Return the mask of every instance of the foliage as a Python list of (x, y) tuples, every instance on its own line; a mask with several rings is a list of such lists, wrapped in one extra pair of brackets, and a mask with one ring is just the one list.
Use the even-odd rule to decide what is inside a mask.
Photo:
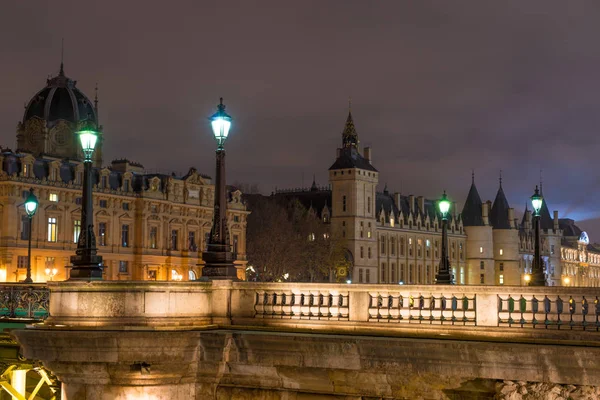
[(336, 265), (344, 262), (344, 248), (342, 242), (331, 239), (330, 225), (323, 223), (313, 209), (307, 210), (298, 200), (288, 202), (258, 195), (246, 197), (251, 213), (248, 218), (247, 233), (247, 248), (248, 264), (254, 271), (248, 270), (248, 280), (272, 281), (324, 282), (334, 280)]

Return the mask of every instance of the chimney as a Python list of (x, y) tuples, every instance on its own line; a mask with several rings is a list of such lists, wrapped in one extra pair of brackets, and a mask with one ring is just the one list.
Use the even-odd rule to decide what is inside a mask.
[(415, 196), (413, 195), (409, 195), (409, 204), (410, 212), (413, 214), (415, 214)]
[(490, 225), (489, 224), (489, 219), (488, 215), (489, 211), (489, 202), (486, 202), (482, 204), (482, 214), (483, 224), (486, 226)]
[(553, 228), (555, 232), (558, 232), (559, 228), (558, 213), (558, 211), (556, 210), (554, 212), (553, 210), (553, 215), (554, 219), (553, 222), (554, 222), (554, 226)]
[(336, 159), (340, 157), (341, 155), (341, 148), (337, 148), (336, 151)]
[(372, 157), (372, 151), (371, 147), (365, 147), (363, 150), (363, 156), (371, 165), (372, 163), (371, 161)]
[(424, 200), (425, 200), (423, 196), (419, 196), (417, 199), (420, 211), (423, 212), (425, 211)]
[(395, 192), (394, 195), (394, 201), (398, 209), (401, 210), (401, 194), (397, 192)]
[(514, 212), (514, 208), (509, 208), (508, 211), (508, 217), (510, 228), (513, 229), (516, 227), (515, 222)]

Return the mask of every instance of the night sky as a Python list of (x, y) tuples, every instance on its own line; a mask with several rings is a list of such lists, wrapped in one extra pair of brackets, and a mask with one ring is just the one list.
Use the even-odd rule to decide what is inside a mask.
[(222, 95), (235, 122), (227, 145), (229, 182), (258, 183), (263, 194), (278, 188), (310, 185), (314, 173), (319, 184), (327, 184), (327, 168), (333, 163), (348, 110), (348, 96), (352, 97), (352, 111), (361, 144), (373, 146), (374, 165), (380, 170), (380, 191), (386, 182), (391, 191), (436, 197), (445, 189), (462, 206), (471, 182), (471, 169), (475, 169), (476, 181), (482, 200), (495, 199), (500, 169), (507, 198), (520, 215), (543, 170), (544, 191), (550, 210), (559, 210), (561, 216), (577, 219), (593, 241), (600, 241), (598, 170), (600, 111), (600, 3), (592, 1), (411, 1), (212, 1), (132, 2), (105, 0), (97, 2), (61, 1), (28, 2), (4, 0), (0, 9), (0, 143), (15, 148), (15, 126), (22, 117), (24, 103), (44, 86), (46, 77), (59, 71), (62, 37), (65, 42), (65, 71), (91, 99), (96, 81), (100, 89), (100, 117), (105, 136), (105, 161), (125, 157), (142, 163), (147, 169), (185, 173), (190, 166), (214, 176), (214, 143), (207, 119)]

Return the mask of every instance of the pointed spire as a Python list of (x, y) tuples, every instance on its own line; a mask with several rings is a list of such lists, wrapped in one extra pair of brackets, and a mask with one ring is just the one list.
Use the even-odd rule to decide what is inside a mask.
[(482, 206), (482, 202), (477, 190), (474, 180), (474, 170), (472, 170), (472, 183), (464, 206), (461, 214), (463, 222), (463, 226), (483, 226)]
[(508, 218), (508, 211), (510, 207), (503, 190), (502, 185), (502, 181), (500, 177), (500, 185), (489, 216), (490, 223), (494, 229), (510, 229), (510, 222)]
[(500, 170), (499, 173), (499, 185), (501, 189), (502, 186), (502, 170)]
[(61, 43), (61, 61), (59, 74), (60, 76), (64, 76), (64, 38), (62, 38)]
[(388, 194), (389, 194), (387, 183), (385, 183), (383, 193), (387, 195)]
[(95, 89), (94, 108), (94, 109), (96, 116), (96, 121), (99, 126), (99, 121), (98, 102), (98, 84), (96, 81)]
[(353, 147), (356, 148), (358, 145), (358, 135), (355, 128), (351, 112), (351, 102), (349, 99), (349, 111), (347, 119), (343, 133), (343, 148), (349, 148)]
[(540, 185), (539, 183), (540, 189), (540, 194), (543, 198), (543, 184), (542, 169), (540, 169)]
[(316, 182), (315, 174), (313, 174), (313, 180), (310, 190), (313, 191), (317, 191), (318, 189)]
[(472, 170), (472, 185), (476, 184), (475, 183), (475, 173), (473, 168)]

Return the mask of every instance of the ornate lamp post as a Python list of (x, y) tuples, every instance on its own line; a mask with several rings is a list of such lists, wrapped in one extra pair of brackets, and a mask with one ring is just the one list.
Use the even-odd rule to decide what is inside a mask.
[(438, 273), (436, 276), (436, 284), (453, 284), (452, 274), (451, 276), (450, 264), (447, 253), (447, 226), (448, 212), (450, 208), (450, 202), (447, 198), (445, 190), (442, 197), (438, 202), (438, 207), (442, 217), (442, 250)]
[(22, 282), (27, 283), (33, 283), (31, 276), (31, 251), (32, 229), (32, 219), (36, 212), (38, 207), (38, 201), (37, 197), (33, 194), (33, 188), (31, 188), (28, 196), (24, 204), (24, 207), (29, 219), (28, 224), (28, 261), (27, 266), (26, 279)]
[(540, 210), (543, 204), (543, 198), (540, 194), (537, 185), (535, 191), (531, 199), (532, 205), (534, 210), (535, 238), (534, 259), (533, 257), (531, 279), (527, 285), (534, 286), (545, 286), (546, 282), (544, 271), (544, 262), (540, 254), (541, 240), (540, 229), (541, 221)]
[(92, 158), (98, 136), (94, 122), (89, 120), (84, 121), (78, 133), (84, 156), (83, 196), (82, 200), (81, 223), (82, 229), (78, 239), (76, 255), (70, 257), (73, 265), (70, 275), (70, 280), (102, 280), (102, 257), (97, 255), (96, 241), (93, 229), (93, 208), (92, 185)]
[(227, 203), (225, 171), (225, 155), (224, 142), (226, 141), (231, 125), (232, 118), (225, 111), (225, 107), (222, 97), (215, 114), (210, 117), (212, 127), (215, 138), (217, 142), (216, 157), (216, 171), (215, 194), (213, 223), (208, 242), (207, 250), (202, 255), (205, 265), (202, 271), (202, 280), (227, 279), (237, 280), (237, 271), (234, 265), (234, 260), (229, 238), (229, 234), (227, 224)]

